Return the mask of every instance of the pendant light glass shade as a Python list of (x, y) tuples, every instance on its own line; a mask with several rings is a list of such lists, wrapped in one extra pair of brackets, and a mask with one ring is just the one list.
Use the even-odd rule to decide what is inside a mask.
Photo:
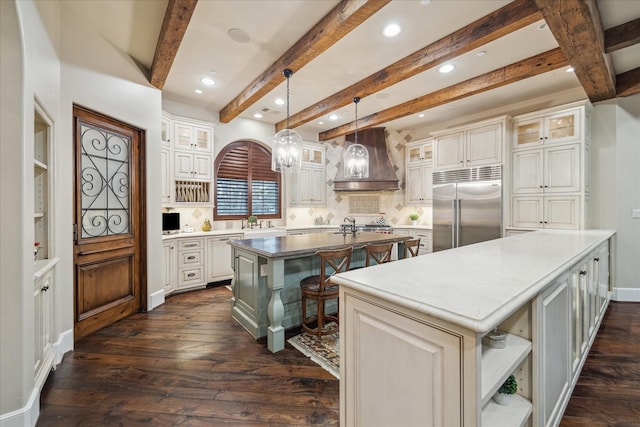
[(291, 70), (285, 69), (283, 73), (287, 80), (287, 128), (283, 129), (276, 134), (273, 139), (272, 154), (272, 170), (277, 172), (286, 173), (296, 173), (300, 171), (302, 158), (302, 140), (298, 133), (289, 128), (289, 77), (293, 74)]
[(353, 101), (355, 104), (355, 139), (354, 143), (345, 148), (343, 156), (343, 164), (344, 176), (349, 179), (368, 178), (369, 176), (369, 154), (366, 147), (358, 143), (358, 126), (357, 105), (360, 100), (360, 97), (354, 97)]

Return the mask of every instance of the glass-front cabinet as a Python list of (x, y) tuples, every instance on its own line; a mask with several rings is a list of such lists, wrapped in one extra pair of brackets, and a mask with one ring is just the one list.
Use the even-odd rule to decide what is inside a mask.
[(566, 111), (522, 121), (518, 121), (514, 122), (513, 131), (513, 149), (522, 148), (527, 146), (551, 143), (558, 143), (576, 141), (582, 138), (581, 132), (580, 113), (580, 108)]

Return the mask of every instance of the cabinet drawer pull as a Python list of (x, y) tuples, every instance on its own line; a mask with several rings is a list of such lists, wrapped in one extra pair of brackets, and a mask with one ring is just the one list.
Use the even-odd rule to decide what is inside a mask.
[(599, 262), (599, 258), (597, 257), (593, 259), (595, 260), (593, 261)]
[(197, 244), (193, 243), (191, 244), (185, 244), (184, 247), (194, 247), (198, 246)]
[(581, 275), (586, 275), (587, 273), (586, 271), (582, 270), (578, 273)]
[(187, 257), (188, 260), (192, 260), (196, 258), (195, 256), (191, 256)]
[(49, 287), (47, 284), (45, 287), (44, 285), (41, 289), (41, 291), (45, 292), (48, 291)]
[(187, 274), (187, 277), (192, 277), (196, 276), (196, 273), (191, 273)]

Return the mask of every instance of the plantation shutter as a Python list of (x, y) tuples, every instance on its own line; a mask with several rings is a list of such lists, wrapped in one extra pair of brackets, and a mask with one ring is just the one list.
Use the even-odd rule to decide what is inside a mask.
[(256, 143), (245, 141), (230, 144), (221, 152), (216, 161), (216, 185), (214, 219), (239, 219), (254, 215), (266, 218), (280, 218), (280, 174), (271, 170), (271, 154), (267, 149)]

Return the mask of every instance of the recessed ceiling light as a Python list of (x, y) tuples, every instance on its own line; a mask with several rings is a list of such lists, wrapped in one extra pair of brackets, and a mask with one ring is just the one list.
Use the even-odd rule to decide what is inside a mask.
[(242, 29), (236, 28), (232, 28), (227, 31), (227, 35), (234, 41), (238, 43), (247, 43), (250, 41), (250, 37), (246, 31)]
[(423, 5), (424, 6), (430, 3), (432, 1), (430, 0), (422, 0), (420, 1), (421, 5)]
[(332, 114), (328, 116), (329, 119), (333, 121), (337, 120), (338, 118), (339, 117), (335, 114)]
[(194, 93), (195, 92), (197, 94), (201, 94), (204, 92), (200, 89), (195, 89)]
[(284, 105), (285, 103), (285, 102), (282, 98), (278, 98), (274, 100), (275, 104), (280, 105)]
[(252, 116), (255, 118), (259, 119), (263, 117), (263, 115), (259, 113), (256, 113)]
[(547, 26), (546, 22), (544, 22), (540, 24), (537, 28), (539, 30), (544, 30), (548, 27)]
[(212, 79), (208, 77), (205, 77), (201, 79), (201, 81), (202, 83), (207, 86), (211, 86), (215, 85), (215, 81)]
[(383, 30), (383, 35), (387, 37), (393, 37), (397, 35), (401, 32), (401, 28), (398, 24), (392, 23), (393, 24), (388, 24)]
[(418, 117), (422, 118), (426, 115), (424, 113), (420, 113), (419, 115), (418, 113)]
[(376, 94), (376, 98), (381, 100), (388, 99), (391, 95), (389, 93), (383, 92), (379, 92), (381, 93)]
[(323, 121), (319, 121), (318, 123), (319, 125), (323, 125), (325, 123)]
[(448, 73), (454, 70), (455, 67), (451, 64), (446, 64), (442, 66), (437, 70), (441, 73)]
[(479, 57), (485, 56), (487, 52), (485, 51), (480, 51), (475, 54)]
[(572, 67), (568, 67), (566, 70), (566, 72), (571, 73), (569, 72), (574, 72), (574, 68)]

